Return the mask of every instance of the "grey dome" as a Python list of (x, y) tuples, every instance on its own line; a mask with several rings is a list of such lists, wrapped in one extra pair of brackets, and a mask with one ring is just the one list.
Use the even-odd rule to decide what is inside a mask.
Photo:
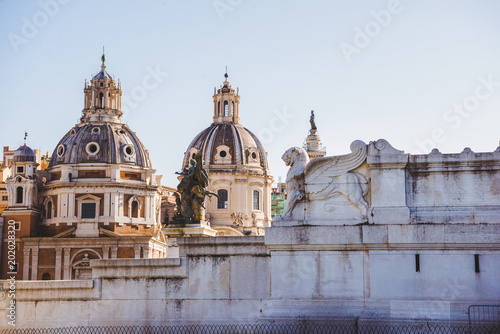
[(33, 150), (29, 147), (25, 145), (23, 145), (18, 148), (14, 154), (13, 159), (14, 162), (36, 162), (36, 156)]
[(212, 125), (201, 132), (196, 136), (186, 150), (183, 162), (183, 166), (189, 165), (189, 161), (192, 149), (193, 148), (202, 153), (203, 159), (205, 165), (216, 165), (216, 160), (217, 148), (222, 145), (228, 147), (232, 165), (248, 165), (252, 160), (252, 152), (256, 152), (255, 159), (256, 164), (267, 171), (268, 167), (266, 153), (263, 146), (257, 137), (250, 131), (240, 124), (228, 123), (213, 123)]
[(121, 164), (128, 164), (151, 168), (148, 153), (134, 132), (131, 131), (127, 125), (118, 123), (84, 123), (73, 128), (63, 137), (54, 150), (49, 166), (50, 167), (61, 164), (96, 163)]

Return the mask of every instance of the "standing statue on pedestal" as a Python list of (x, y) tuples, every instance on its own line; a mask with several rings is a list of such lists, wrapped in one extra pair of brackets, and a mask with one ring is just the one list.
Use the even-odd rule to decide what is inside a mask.
[(311, 110), (310, 122), (311, 126), (311, 130), (317, 130), (316, 124), (315, 123), (315, 119), (314, 110)]
[(206, 189), (209, 182), (208, 174), (203, 167), (202, 155), (199, 153), (194, 156), (194, 159), (190, 159), (190, 168), (185, 167), (182, 172), (175, 172), (182, 177), (176, 191), (181, 195), (176, 197), (177, 209), (173, 220), (178, 222), (187, 223), (200, 223), (201, 221), (205, 221), (205, 209), (204, 202), (205, 196), (218, 196)]

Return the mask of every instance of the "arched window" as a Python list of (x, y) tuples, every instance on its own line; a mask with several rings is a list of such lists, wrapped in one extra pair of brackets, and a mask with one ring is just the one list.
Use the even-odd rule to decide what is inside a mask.
[(52, 201), (49, 201), (47, 204), (46, 214), (46, 218), (49, 219), (53, 218), (52, 217)]
[(22, 204), (23, 202), (23, 187), (17, 187), (16, 190), (16, 204)]
[(44, 273), (42, 276), (42, 280), (50, 280), (51, 278), (50, 274), (48, 273)]
[(253, 192), (253, 209), (256, 210), (260, 210), (259, 199), (259, 191), (255, 190)]
[(131, 217), (134, 218), (138, 218), (138, 204), (137, 200), (133, 200), (135, 201), (132, 201), (131, 206)]
[(217, 208), (220, 209), (227, 209), (228, 207), (228, 191), (224, 189), (221, 189), (217, 191), (217, 195), (219, 196), (218, 201)]
[(233, 100), (231, 110), (231, 116), (235, 115), (234, 114), (235, 109), (234, 111), (234, 109), (235, 105)]
[(128, 214), (127, 214), (129, 218), (140, 218), (141, 212), (141, 208), (143, 204), (143, 202), (139, 197), (135, 196), (134, 196), (129, 199), (128, 204)]
[(218, 108), (217, 115), (220, 116), (221, 114), (220, 101), (218, 103)]
[(104, 108), (104, 98), (103, 93), (100, 93), (100, 107), (103, 108)]
[(224, 101), (224, 116), (228, 116), (228, 101)]

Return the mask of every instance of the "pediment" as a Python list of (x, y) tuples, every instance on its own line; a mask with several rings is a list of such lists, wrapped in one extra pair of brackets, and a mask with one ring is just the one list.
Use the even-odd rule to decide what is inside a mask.
[(76, 227), (72, 227), (58, 234), (53, 236), (53, 238), (60, 238), (72, 235), (73, 233), (76, 229)]
[(101, 200), (101, 198), (90, 194), (85, 194), (76, 198), (77, 201), (88, 200), (97, 201)]

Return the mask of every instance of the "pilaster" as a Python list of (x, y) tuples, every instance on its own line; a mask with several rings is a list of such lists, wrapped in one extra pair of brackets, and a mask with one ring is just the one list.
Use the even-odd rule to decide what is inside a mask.
[(55, 249), (56, 253), (55, 264), (55, 280), (61, 280), (61, 268), (62, 270), (61, 263), (62, 249), (63, 248), (59, 247)]
[(31, 280), (37, 280), (38, 278), (38, 255), (39, 249), (37, 248), (32, 248), (32, 255), (31, 274)]
[(67, 280), (71, 280), (71, 272), (70, 253), (71, 249), (69, 248), (64, 248), (64, 278), (62, 279)]

